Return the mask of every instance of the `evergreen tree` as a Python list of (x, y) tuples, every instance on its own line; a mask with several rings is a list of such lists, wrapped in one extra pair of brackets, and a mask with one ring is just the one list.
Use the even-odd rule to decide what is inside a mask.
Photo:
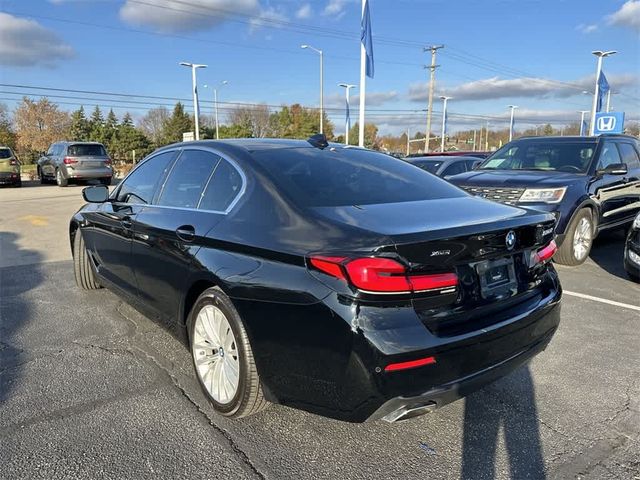
[(145, 154), (149, 152), (151, 143), (144, 133), (135, 127), (131, 116), (127, 111), (124, 116), (117, 130), (117, 137), (114, 150), (115, 154), (119, 159), (126, 160), (132, 160), (134, 150), (137, 158), (142, 158)]
[(117, 150), (117, 146), (119, 134), (119, 130), (118, 119), (111, 108), (104, 123), (102, 134), (102, 140), (100, 140), (105, 146), (109, 152), (113, 152)]
[(104, 138), (104, 118), (100, 109), (99, 106), (96, 106), (90, 118), (89, 123), (89, 140), (94, 141), (103, 142)]
[(175, 106), (172, 114), (163, 124), (161, 139), (163, 144), (173, 143), (182, 141), (182, 135), (186, 132), (193, 131), (193, 123), (190, 115), (185, 112), (182, 104), (179, 101)]
[(77, 110), (71, 113), (71, 123), (69, 131), (69, 135), (71, 140), (76, 141), (88, 141), (90, 136), (89, 122), (86, 118), (84, 109), (83, 105)]

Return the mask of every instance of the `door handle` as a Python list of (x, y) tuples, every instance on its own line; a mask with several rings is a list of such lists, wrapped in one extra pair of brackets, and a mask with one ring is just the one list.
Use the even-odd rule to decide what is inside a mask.
[(195, 236), (195, 228), (190, 225), (184, 225), (179, 227), (175, 231), (177, 237), (186, 242), (190, 242), (194, 240)]
[(121, 219), (121, 225), (126, 229), (131, 229), (132, 225), (131, 217), (127, 216), (126, 216)]

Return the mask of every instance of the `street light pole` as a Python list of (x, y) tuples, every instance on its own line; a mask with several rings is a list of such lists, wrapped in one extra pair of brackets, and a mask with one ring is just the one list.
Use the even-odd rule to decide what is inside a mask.
[(427, 124), (425, 140), (425, 153), (429, 152), (430, 137), (431, 131), (432, 109), (435, 84), (435, 71), (438, 66), (436, 63), (436, 55), (438, 49), (444, 48), (444, 45), (431, 45), (433, 46), (423, 48), (425, 52), (430, 51), (431, 55), (431, 65), (426, 67), (430, 70), (430, 78), (428, 99), (427, 118)]
[(351, 88), (355, 88), (357, 86), (352, 84), (341, 83), (337, 86), (345, 88), (346, 103), (345, 128), (345, 145), (349, 145), (350, 116), (350, 105), (349, 101), (350, 97), (349, 93)]
[(602, 68), (603, 58), (618, 53), (615, 51), (592, 51), (592, 54), (597, 57), (597, 62), (595, 84), (595, 89), (593, 97), (591, 114), (590, 131), (589, 129), (590, 136), (593, 136), (595, 132), (595, 120), (596, 116), (597, 104), (599, 93), (599, 79), (601, 74)]
[(198, 100), (197, 85), (196, 70), (199, 68), (206, 68), (208, 65), (201, 64), (197, 64), (186, 62), (180, 62), (180, 66), (185, 66), (191, 68), (192, 74), (192, 79), (193, 101), (194, 105), (195, 135), (195, 140), (199, 140), (199, 107)]
[(323, 51), (314, 47), (309, 45), (304, 44), (300, 46), (303, 49), (309, 49), (314, 51), (319, 54), (320, 62), (320, 133), (323, 134)]
[(512, 141), (513, 137), (514, 123), (514, 112), (517, 107), (518, 109), (518, 106), (514, 105), (509, 105), (507, 106), (511, 109), (510, 116), (510, 120), (509, 137), (509, 141)]
[(439, 98), (443, 100), (442, 126), (441, 133), (441, 147), (439, 151), (444, 152), (445, 145), (446, 131), (446, 124), (447, 116), (446, 118), (447, 108), (447, 103), (452, 97), (442, 96)]

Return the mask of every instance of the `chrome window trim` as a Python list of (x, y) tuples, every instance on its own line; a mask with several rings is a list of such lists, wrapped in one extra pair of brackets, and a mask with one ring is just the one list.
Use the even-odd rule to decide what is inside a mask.
[[(224, 211), (182, 207), (164, 206), (153, 203), (144, 204), (136, 203), (113, 202), (122, 205), (126, 205), (144, 207), (152, 207), (156, 208), (211, 213), (227, 215), (231, 211), (244, 195), (247, 188), (247, 178), (244, 172), (237, 162), (214, 148), (199, 145), (197, 146), (184, 146), (155, 152), (138, 164), (138, 166), (150, 160), (160, 154), (175, 151), (179, 151), (178, 155), (172, 163), (171, 168), (166, 176), (159, 192), (158, 198), (159, 200), (167, 180), (175, 164), (182, 154), (183, 150), (202, 150), (214, 154), (231, 164), (239, 174), (243, 184), (235, 197)], [(132, 169), (123, 179), (120, 183), (122, 186), (127, 179), (138, 167)], [(114, 190), (115, 199), (121, 187)], [(220, 163), (220, 161), (215, 165), (214, 174)], [(208, 181), (203, 190), (204, 194), (208, 185)], [(209, 179), (213, 178), (213, 173)]]

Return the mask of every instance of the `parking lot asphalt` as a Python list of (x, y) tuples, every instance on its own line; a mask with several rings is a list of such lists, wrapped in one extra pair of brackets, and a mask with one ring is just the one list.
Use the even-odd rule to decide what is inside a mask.
[(0, 460), (0, 478), (314, 478), (363, 478), (434, 479), (533, 478), (640, 479), (640, 309), (640, 286), (627, 280), (622, 269), (622, 234), (614, 233), (599, 238), (587, 263), (577, 268), (558, 267), (565, 291), (561, 326), (549, 348), (525, 367), (463, 400), (421, 417), (396, 424), (377, 423), (348, 424), (275, 405), (254, 416), (234, 422), (216, 415), (200, 392), (186, 348), (167, 331), (106, 290), (85, 293), (75, 287), (67, 235), (68, 219), (82, 204), (80, 187), (26, 185), (21, 189), (0, 189)]

